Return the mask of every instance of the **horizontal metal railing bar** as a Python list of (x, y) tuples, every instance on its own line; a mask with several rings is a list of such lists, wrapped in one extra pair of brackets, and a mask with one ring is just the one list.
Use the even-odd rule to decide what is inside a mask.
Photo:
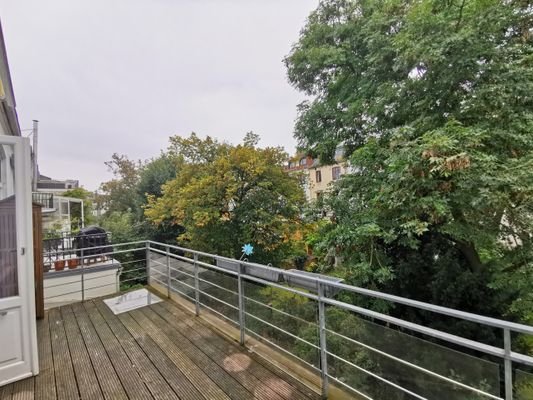
[(313, 300), (318, 300), (318, 296), (310, 293), (295, 289), (291, 287), (286, 286), (266, 280), (249, 275), (245, 274), (240, 274), (243, 279), (259, 283), (281, 289)]
[(143, 257), (142, 259), (138, 259), (129, 261), (121, 262), (123, 261), (118, 261), (116, 262), (122, 265), (126, 265), (134, 263), (142, 262), (145, 263), (146, 261)]
[(533, 357), (528, 356), (520, 353), (515, 352), (511, 352), (510, 357), (510, 359), (514, 362), (520, 363), (526, 365), (533, 367)]
[[(54, 254), (60, 253), (64, 252), (71, 253), (75, 250), (81, 251), (82, 250), (91, 250), (103, 248), (114, 247), (122, 247), (131, 245), (144, 244), (147, 242), (143, 240), (144, 241), (137, 241), (121, 243), (110, 243), (106, 245), (96, 246), (86, 247), (82, 248), (74, 249), (61, 250), (53, 251)], [(146, 250), (146, 247), (142, 247), (141, 250)], [(134, 251), (134, 249), (129, 249), (129, 251)], [(48, 253), (52, 253), (52, 252), (48, 252)]]
[(141, 276), (127, 279), (123, 280), (120, 280), (120, 283), (128, 282), (129, 281), (143, 279), (147, 278), (147, 276), (145, 275), (143, 276)]
[(332, 379), (333, 380), (337, 383), (342, 385), (344, 387), (355, 393), (359, 396), (363, 397), (365, 399), (370, 400), (374, 400), (373, 398), (357, 390), (339, 379), (334, 376), (327, 374), (328, 378)]
[(171, 277), (170, 280), (178, 283), (191, 289), (192, 290), (196, 289), (194, 287), (194, 286), (188, 284), (173, 277)]
[[(150, 277), (151, 280), (154, 280), (162, 285), (167, 288), (168, 288), (168, 287), (167, 283), (164, 282), (156, 278), (152, 275)], [(180, 294), (186, 295), (185, 294), (180, 292)], [(171, 289), (173, 289), (172, 285), (170, 288)]]
[[(87, 255), (76, 257), (76, 258), (80, 259), (91, 258), (100, 257), (110, 255), (126, 253), (136, 251), (145, 251), (145, 247), (140, 247), (142, 248), (137, 248), (121, 250), (117, 250), (109, 252), (104, 253), (100, 253), (92, 255)], [(75, 251), (70, 251), (70, 253), (82, 252), (82, 251), (95, 249), (93, 248), (85, 248), (83, 249), (78, 249)], [(51, 253), (46, 253), (45, 256), (47, 256)]]
[[(218, 302), (236, 310), (240, 309), (238, 307), (233, 305), (218, 298), (201, 290), (198, 290), (199, 293), (209, 297)], [(194, 289), (194, 288), (195, 287), (191, 288)]]
[[(238, 326), (238, 321), (234, 321), (234, 320), (215, 309), (205, 304), (200, 302), (199, 304), (204, 308), (205, 308), (214, 313), (222, 317), (228, 321)], [(192, 299), (193, 301), (195, 300), (193, 299)]]
[(84, 288), (85, 291), (91, 290), (98, 289), (109, 286), (115, 286), (118, 284), (116, 283), (110, 283), (101, 285), (97, 286), (89, 287)]
[(245, 315), (249, 316), (258, 321), (283, 333), (289, 336), (310, 346), (316, 349), (320, 349), (320, 347), (294, 334), (276, 326), (271, 323), (260, 318), (252, 314), (245, 311)]
[(228, 289), (220, 285), (218, 285), (212, 282), (199, 277), (198, 280), (201, 282), (207, 283), (208, 284), (219, 289), (221, 289), (225, 291), (234, 295), (238, 295), (238, 292)]
[(322, 298), (322, 301), (327, 304), (336, 306), (346, 310), (354, 312), (364, 316), (376, 319), (396, 325), (434, 338), (482, 352), (491, 355), (503, 358), (505, 354), (503, 349), (478, 342), (431, 328), (399, 319), (391, 316), (360, 307), (327, 298)]
[[(140, 268), (128, 269), (123, 269), (122, 268), (121, 273), (129, 273), (138, 271), (142, 270), (146, 271), (146, 267), (138, 267)], [(122, 265), (124, 265), (123, 263)]]
[(174, 268), (170, 266), (168, 268), (172, 271), (179, 273), (188, 277), (192, 279), (196, 278), (194, 276), (194, 275), (187, 273), (178, 269)]
[[(67, 282), (59, 283), (61, 284), (49, 285), (48, 285), (43, 288), (47, 289), (64, 286), (75, 284), (81, 284), (81, 280), (77, 279), (77, 280)], [(96, 277), (95, 277), (84, 278), (85, 283), (87, 281), (93, 280), (100, 279), (113, 276), (117, 276), (117, 273), (113, 273), (111, 274), (107, 274)]]
[(220, 272), (224, 274), (226, 274), (234, 276), (235, 278), (239, 275), (238, 272), (232, 271), (222, 267), (217, 267), (219, 266), (209, 264), (202, 261), (196, 261), (197, 265)]
[[(329, 329), (326, 329), (327, 332), (335, 335), (341, 338), (351, 342), (357, 345), (365, 348), (371, 351), (393, 360), (407, 366), (452, 384), (453, 385), (458, 386), (476, 393), (493, 399), (500, 400), (501, 398), (479, 389), (475, 388), (432, 371), (411, 363), (407, 361), (370, 346), (351, 338), (336, 332)], [(341, 358), (340, 355), (336, 357)]]
[(313, 369), (313, 370), (320, 371), (320, 368), (319, 368), (291, 352), (279, 345), (259, 334), (249, 328), (245, 327), (245, 330), (250, 333), (254, 336), (278, 349), (295, 358), (306, 365)]
[(47, 300), (59, 297), (70, 295), (70, 294), (81, 293), (81, 290), (77, 290), (75, 291), (63, 293), (57, 295), (45, 297), (44, 300)]
[[(167, 254), (167, 252), (162, 250), (156, 249), (150, 247), (150, 251), (161, 255), (166, 256), (168, 255), (169, 257), (175, 259), (191, 264), (192, 267), (194, 263), (193, 259), (178, 255), (170, 252)], [(155, 260), (151, 259), (153, 260), (151, 261), (157, 261)]]
[(52, 288), (65, 286), (75, 284), (81, 284), (81, 282), (78, 278), (77, 280), (65, 282), (59, 284), (49, 285), (44, 286), (44, 289), (50, 289)]
[(374, 373), (353, 363), (338, 356), (328, 351), (325, 352), (330, 356), (338, 360), (345, 363), (358, 370), (368, 375), (401, 391), (420, 400), (429, 400), (429, 399), (411, 391)]
[(293, 315), (261, 302), (251, 298), (244, 296), (244, 300), (245, 299), (260, 305), (277, 312), (290, 317), (297, 320), (314, 326), (318, 328), (318, 324), (311, 322), (299, 317)]
[[(409, 306), (477, 323), (494, 327), (510, 329), (512, 331), (529, 334), (533, 334), (533, 326), (516, 323), (466, 312), (409, 299), (393, 295), (353, 286), (342, 283), (338, 283), (316, 277), (307, 276), (274, 267), (238, 260), (172, 245), (164, 245), (177, 250), (194, 254), (241, 264), (250, 266), (268, 271), (274, 271), (284, 276), (289, 276), (333, 287), (376, 298), (387, 300), (392, 302)], [(149, 243), (161, 245), (158, 242), (148, 241)], [(231, 273), (232, 271), (225, 270)]]

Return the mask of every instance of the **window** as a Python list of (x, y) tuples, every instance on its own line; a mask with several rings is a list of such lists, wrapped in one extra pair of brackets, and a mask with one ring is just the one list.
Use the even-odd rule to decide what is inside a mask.
[(319, 170), (317, 170), (315, 174), (316, 175), (315, 178), (316, 182), (318, 183), (322, 181), (321, 175), (321, 171)]
[(332, 168), (332, 179), (335, 180), (339, 179), (341, 174), (341, 170), (340, 167), (337, 166)]
[(299, 165), (301, 166), (305, 166), (307, 164), (307, 160), (306, 158), (302, 158), (301, 160), (300, 158)]

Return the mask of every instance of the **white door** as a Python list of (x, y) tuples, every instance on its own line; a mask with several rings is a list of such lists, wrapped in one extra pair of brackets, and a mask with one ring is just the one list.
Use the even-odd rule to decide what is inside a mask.
[(34, 289), (31, 193), (30, 178), (31, 174), (29, 142), (27, 138), (0, 136), (0, 386), (38, 373), (38, 363), (36, 331)]

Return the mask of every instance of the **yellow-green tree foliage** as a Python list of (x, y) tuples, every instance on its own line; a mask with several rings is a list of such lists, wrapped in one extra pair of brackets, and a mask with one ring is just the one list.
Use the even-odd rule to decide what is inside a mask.
[(287, 156), (281, 148), (276, 147), (258, 148), (258, 136), (249, 132), (242, 144), (235, 146), (218, 142), (212, 138), (200, 139), (194, 134), (187, 138), (176, 136), (171, 138), (170, 153), (176, 156), (178, 165), (176, 178), (164, 184), (161, 197), (151, 196), (145, 209), (145, 216), (155, 224), (170, 222), (184, 227), (185, 231), (178, 239), (191, 247), (228, 256), (239, 257), (241, 246), (245, 243), (252, 243), (256, 250), (253, 259), (257, 261), (279, 262), (293, 252), (294, 244), (291, 239), (300, 227), (304, 195), (298, 181), (284, 172), (283, 163)]

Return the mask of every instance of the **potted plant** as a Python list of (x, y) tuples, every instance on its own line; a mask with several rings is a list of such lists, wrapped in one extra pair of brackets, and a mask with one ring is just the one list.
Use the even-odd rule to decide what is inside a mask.
[(68, 268), (70, 269), (74, 269), (78, 267), (79, 265), (79, 259), (77, 258), (72, 258), (68, 260)]
[(54, 262), (54, 267), (55, 271), (62, 271), (64, 269), (66, 261), (63, 259), (59, 259), (55, 261)]

